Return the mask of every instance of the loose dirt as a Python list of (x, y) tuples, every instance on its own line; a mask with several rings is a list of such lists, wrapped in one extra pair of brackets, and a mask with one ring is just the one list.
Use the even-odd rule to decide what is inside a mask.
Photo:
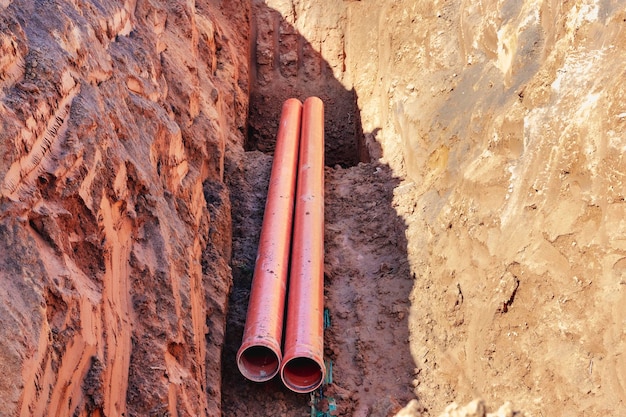
[(256, 151), (242, 153), (238, 169), (230, 181), (233, 220), (233, 252), (232, 257), (233, 283), (222, 359), (223, 363), (222, 386), (226, 388), (222, 394), (222, 415), (226, 416), (307, 415), (308, 396), (295, 394), (284, 387), (278, 376), (269, 382), (260, 384), (249, 381), (240, 374), (236, 364), (236, 353), (240, 346), (245, 322), (249, 295), (270, 174), (272, 161), (272, 156)]
[[(397, 215), (392, 202), (394, 189), (398, 183), (386, 166), (378, 163), (362, 163), (350, 168), (325, 168), (325, 306), (330, 316), (330, 324), (325, 333), (325, 359), (333, 363), (333, 383), (325, 389), (325, 395), (334, 398), (337, 404), (337, 416), (392, 416), (412, 398), (412, 382), (418, 370), (411, 366), (408, 329), (409, 297), (413, 283), (406, 255), (405, 225)], [(310, 415), (310, 395), (297, 395), (284, 388), (278, 376), (268, 384), (257, 384), (246, 380), (239, 374), (235, 362), (235, 354), (240, 345), (255, 258), (272, 158), (257, 151), (245, 153), (244, 174), (233, 190), (233, 268), (234, 282), (224, 351), (223, 416), (269, 415)]]
[(326, 306), (330, 312), (331, 324), (327, 332), (327, 357), (334, 362), (334, 383), (328, 390), (329, 395), (337, 397), (339, 415), (352, 416), (392, 416), (413, 397), (411, 382), (419, 371), (413, 367), (409, 347), (408, 319), (409, 309), (409, 297), (413, 283), (406, 254), (405, 226), (393, 207), (393, 191), (398, 183), (387, 166), (378, 163), (362, 164), (346, 169), (326, 169)]

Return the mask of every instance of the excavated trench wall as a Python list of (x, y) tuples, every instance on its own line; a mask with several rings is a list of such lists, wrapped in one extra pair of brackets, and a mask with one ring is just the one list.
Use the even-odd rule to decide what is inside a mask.
[(369, 152), (364, 142), (356, 93), (346, 78), (345, 25), (345, 7), (340, 4), (326, 10), (311, 2), (271, 1), (253, 0), (252, 5), (251, 56), (251, 89), (248, 139), (246, 149), (272, 153), (274, 146), (282, 103), (291, 96), (303, 101), (310, 96), (319, 96), (325, 104), (325, 163), (329, 166), (352, 166), (362, 161), (369, 161)]
[(244, 147), (248, 101), (248, 34), (250, 5), (244, 1), (159, 2), (155, 1), (21, 1), (0, 1), (0, 407), (0, 416), (97, 416), (220, 415), (220, 358), (230, 284), (231, 222), (229, 192), (223, 178), (239, 169), (237, 155)]
[(381, 129), (378, 137), (383, 149), (383, 159), (403, 181), (397, 189), (394, 203), (407, 226), (408, 253), (415, 279), (409, 323), (411, 352), (418, 372), (415, 394), (428, 410), (440, 410), (452, 400), (464, 403), (479, 395), (492, 404), (510, 401), (531, 415), (609, 415), (624, 411), (626, 363), (623, 357), (626, 290), (624, 278), (625, 159), (626, 131), (625, 43), (626, 13), (623, 1), (486, 0), (480, 1), (453, 0), (449, 1), (362, 1), (349, 3), (347, 63), (359, 101), (364, 132)]
[(244, 147), (270, 152), (283, 98), (319, 94), (327, 103), (327, 164), (348, 166), (373, 157), (389, 167), (399, 182), (393, 205), (406, 224), (407, 257), (415, 278), (408, 321), (415, 394), (427, 410), (439, 410), (452, 400), (464, 402), (481, 395), (492, 402), (511, 400), (533, 415), (587, 412), (591, 415), (614, 414), (626, 402), (624, 342), (626, 248), (623, 243), (626, 101), (623, 3), (616, 0), (351, 1), (337, 2), (286, 1), (102, 2), (0, 0), (0, 254), (0, 372), (0, 403), (1, 415), (218, 415), (220, 411), (220, 357), (231, 274), (231, 212), (228, 186), (244, 185)]

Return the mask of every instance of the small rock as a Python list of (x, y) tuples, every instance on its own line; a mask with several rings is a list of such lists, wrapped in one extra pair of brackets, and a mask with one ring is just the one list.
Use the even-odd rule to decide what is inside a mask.
[(417, 400), (413, 399), (403, 408), (394, 416), (397, 417), (419, 417), (423, 414), (421, 414), (421, 410), (422, 410)]
[(448, 405), (444, 411), (439, 417), (485, 417), (485, 413), (486, 413), (484, 401), (476, 399), (478, 400), (474, 400), (465, 406), (460, 406), (455, 403)]
[(489, 413), (488, 412), (487, 417), (513, 417), (514, 413), (512, 408), (512, 404), (510, 402), (506, 402), (494, 413)]

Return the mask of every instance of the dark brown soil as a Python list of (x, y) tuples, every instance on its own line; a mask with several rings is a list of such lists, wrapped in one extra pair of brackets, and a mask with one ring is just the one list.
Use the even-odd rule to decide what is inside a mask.
[[(325, 306), (328, 310), (331, 323), (325, 334), (325, 359), (333, 363), (333, 383), (325, 387), (325, 394), (336, 400), (338, 416), (388, 416), (396, 412), (413, 397), (411, 382), (415, 375), (409, 350), (408, 329), (409, 294), (413, 284), (406, 257), (405, 227), (392, 206), (393, 190), (397, 182), (383, 164), (362, 164), (345, 169), (339, 167), (326, 169), (325, 223)], [(245, 153), (243, 176), (232, 186), (233, 220), (233, 273), (234, 279), (223, 359), (223, 416), (269, 415), (306, 416), (311, 412), (310, 395), (298, 395), (284, 388), (278, 377), (266, 385), (248, 381), (240, 375), (235, 363), (235, 355), (241, 341), (256, 251), (272, 158), (257, 151)]]
[[(257, 151), (244, 153), (241, 163), (241, 175), (234, 176), (230, 185), (231, 191), (233, 222), (233, 255), (232, 260), (233, 282), (223, 355), (222, 400), (222, 416), (257, 416), (307, 415), (308, 396), (295, 394), (283, 386), (279, 376), (267, 383), (259, 384), (245, 379), (238, 371), (235, 357), (240, 345), (244, 327), (251, 282), (271, 169), (272, 157)], [(302, 410), (302, 414), (293, 414), (297, 410)]]

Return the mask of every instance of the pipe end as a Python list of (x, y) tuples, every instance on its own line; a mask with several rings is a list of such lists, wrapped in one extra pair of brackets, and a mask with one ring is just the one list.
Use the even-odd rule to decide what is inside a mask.
[(304, 105), (308, 105), (309, 106), (313, 105), (320, 106), (323, 108), (323, 101), (318, 97), (314, 96), (310, 96), (304, 101)]
[(289, 360), (283, 364), (281, 372), (281, 377), (285, 385), (294, 392), (301, 393), (307, 393), (315, 390), (321, 385), (324, 379), (325, 368), (324, 365), (313, 359), (305, 357), (296, 357)]
[(295, 98), (289, 98), (283, 103), (283, 107), (294, 105), (297, 106), (298, 104), (301, 108), (302, 107), (302, 103), (299, 99)]
[(237, 364), (239, 369), (243, 376), (252, 381), (257, 382), (262, 382), (269, 381), (278, 373), (281, 359), (279, 354), (269, 347), (256, 345), (253, 345), (239, 350), (237, 357)]

